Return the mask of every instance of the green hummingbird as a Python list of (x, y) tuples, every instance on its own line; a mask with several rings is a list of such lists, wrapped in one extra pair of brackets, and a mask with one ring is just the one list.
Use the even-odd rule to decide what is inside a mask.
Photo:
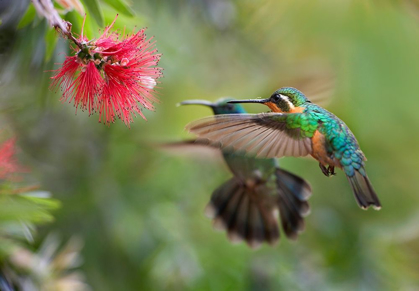
[(292, 156), (296, 157), (310, 155), (319, 161), (319, 166), (326, 176), (335, 175), (334, 168), (337, 167), (342, 169), (346, 175), (359, 205), (363, 210), (372, 205), (376, 210), (381, 208), (380, 202), (371, 184), (366, 172), (364, 163), (366, 159), (364, 154), (361, 150), (355, 137), (346, 124), (333, 114), (321, 107), (309, 101), (303, 93), (293, 87), (284, 87), (277, 90), (268, 99), (257, 99), (230, 101), (230, 103), (260, 103), (269, 107), (273, 113), (220, 115), (206, 118), (190, 123), (186, 127), (189, 131), (212, 142), (217, 142), (224, 148), (232, 147), (233, 149), (252, 153), (259, 157), (271, 158), (275, 157)]
[[(208, 216), (214, 219), (214, 225), (227, 230), (228, 236), (233, 242), (245, 240), (249, 246), (256, 247), (265, 241), (270, 244), (275, 244), (279, 238), (278, 220), (277, 216), (279, 211), (283, 230), (288, 238), (296, 239), (299, 232), (304, 229), (304, 218), (309, 212), (308, 198), (311, 194), (311, 186), (302, 178), (280, 168), (276, 159), (262, 159), (246, 156), (242, 153), (234, 152), (225, 148), (222, 152), (225, 161), (234, 176), (215, 190), (206, 209)], [(214, 103), (204, 100), (189, 100), (179, 104), (184, 105), (202, 105), (210, 107), (215, 115), (224, 114), (245, 114), (246, 112), (240, 104), (230, 104), (231, 98), (223, 98)]]

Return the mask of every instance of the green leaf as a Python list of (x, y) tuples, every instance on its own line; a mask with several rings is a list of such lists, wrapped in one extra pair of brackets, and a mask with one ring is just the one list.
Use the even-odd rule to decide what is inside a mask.
[(46, 210), (54, 210), (60, 207), (61, 203), (57, 200), (52, 198), (43, 198), (31, 196), (27, 196), (23, 195), (21, 196), (24, 197), (29, 201), (31, 201), (39, 207), (39, 209)]
[(130, 6), (123, 0), (105, 0), (103, 1), (112, 7), (119, 12), (127, 16), (131, 16), (130, 17), (134, 16), (134, 13)]
[(48, 62), (51, 58), (55, 49), (57, 43), (58, 37), (57, 33), (54, 28), (49, 28), (44, 38), (45, 40), (46, 49), (45, 54), (45, 61)]
[(88, 10), (92, 15), (96, 21), (99, 26), (102, 27), (104, 26), (103, 14), (99, 6), (98, 0), (83, 0), (84, 3)]
[(0, 195), (0, 223), (20, 222), (25, 223), (32, 223), (41, 224), (53, 220), (53, 217), (50, 212), (51, 211), (58, 208), (60, 206), (60, 202), (54, 199), (48, 198), (42, 198), (20, 195), (15, 195)]
[(29, 5), (27, 10), (19, 22), (17, 28), (19, 29), (23, 28), (32, 22), (35, 17), (36, 13), (36, 11), (33, 5)]

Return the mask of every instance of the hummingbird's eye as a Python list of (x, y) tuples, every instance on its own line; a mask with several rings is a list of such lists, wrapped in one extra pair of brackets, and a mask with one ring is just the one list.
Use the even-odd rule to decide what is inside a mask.
[(281, 99), (280, 94), (273, 94), (271, 97), (272, 101), (275, 102), (279, 101)]

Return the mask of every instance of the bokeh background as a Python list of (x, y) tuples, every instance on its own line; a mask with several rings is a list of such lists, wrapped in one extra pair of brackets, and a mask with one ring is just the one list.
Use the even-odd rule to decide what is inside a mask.
[[(20, 161), (31, 169), (31, 177), (60, 201), (61, 207), (53, 212), (55, 221), (41, 227), (30, 247), (35, 248), (52, 231), (65, 240), (76, 235), (83, 240), (81, 271), (91, 290), (419, 290), (419, 138), (417, 134), (419, 126), (419, 5), (414, 1), (380, 0), (265, 1), (235, 0), (133, 1), (129, 12), (108, 4), (113, 1), (86, 1), (87, 33), (93, 38), (120, 12), (116, 27), (130, 29), (146, 27), (149, 36), (154, 35), (159, 52), (163, 54), (160, 65), (165, 71), (158, 90), (160, 101), (155, 112), (146, 112), (147, 122), (138, 117), (129, 129), (120, 121), (108, 127), (98, 123), (97, 117), (78, 111), (71, 104), (59, 102), (60, 92), (49, 91), (50, 77), (69, 51), (68, 43), (53, 33), (46, 22), (36, 16), (21, 28), (16, 27), (29, 5), (28, 1), (4, 1), (0, 2), (1, 16), (0, 117), (4, 131), (17, 137)], [(231, 245), (223, 232), (215, 231), (203, 211), (212, 191), (231, 176), (223, 161), (206, 157), (162, 150), (158, 144), (192, 138), (183, 128), (188, 122), (211, 114), (209, 109), (202, 107), (176, 107), (177, 102), (197, 98), (215, 100), (223, 96), (241, 98), (268, 97), (278, 87), (296, 85), (308, 94), (323, 93), (319, 102), (346, 122), (355, 134), (368, 159), (367, 171), (384, 207), (379, 211), (359, 209), (344, 175), (340, 172), (333, 178), (324, 177), (314, 160), (306, 158), (283, 158), (280, 166), (307, 179), (312, 184), (311, 213), (306, 219), (306, 231), (294, 242), (283, 238), (277, 247), (264, 246), (255, 251), (243, 244)], [(79, 32), (82, 18), (78, 12), (70, 11), (63, 16), (74, 23), (73, 30)], [(255, 105), (245, 107), (251, 112), (264, 112), (266, 108)], [(99, 12), (93, 13), (94, 3), (98, 4)]]

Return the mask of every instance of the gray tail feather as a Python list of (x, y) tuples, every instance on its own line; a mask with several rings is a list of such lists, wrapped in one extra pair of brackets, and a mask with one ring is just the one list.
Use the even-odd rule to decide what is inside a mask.
[(273, 209), (264, 204), (261, 198), (264, 191), (269, 190), (263, 186), (250, 189), (244, 185), (239, 179), (234, 177), (223, 184), (213, 192), (211, 200), (206, 209), (207, 216), (214, 218), (214, 227), (227, 230), (229, 239), (233, 242), (237, 242), (245, 240), (248, 245), (253, 248), (260, 246), (265, 241), (270, 244), (275, 244), (279, 238), (279, 232), (277, 219), (275, 216)]
[(307, 201), (310, 196), (311, 196), (312, 192), (310, 184), (302, 178), (282, 169), (277, 169), (276, 176), (277, 174), (277, 185), (279, 197), (278, 204), (281, 219), (282, 227), (288, 238), (296, 239), (299, 233), (303, 231), (305, 227), (304, 217), (308, 215), (311, 210)]
[(351, 177), (347, 176), (348, 180), (350, 183), (354, 193), (356, 199), (359, 206), (363, 209), (368, 209), (369, 206), (373, 206), (373, 208), (377, 210), (381, 209), (381, 204), (371, 184), (367, 175), (363, 176), (362, 174), (355, 170), (355, 174)]

